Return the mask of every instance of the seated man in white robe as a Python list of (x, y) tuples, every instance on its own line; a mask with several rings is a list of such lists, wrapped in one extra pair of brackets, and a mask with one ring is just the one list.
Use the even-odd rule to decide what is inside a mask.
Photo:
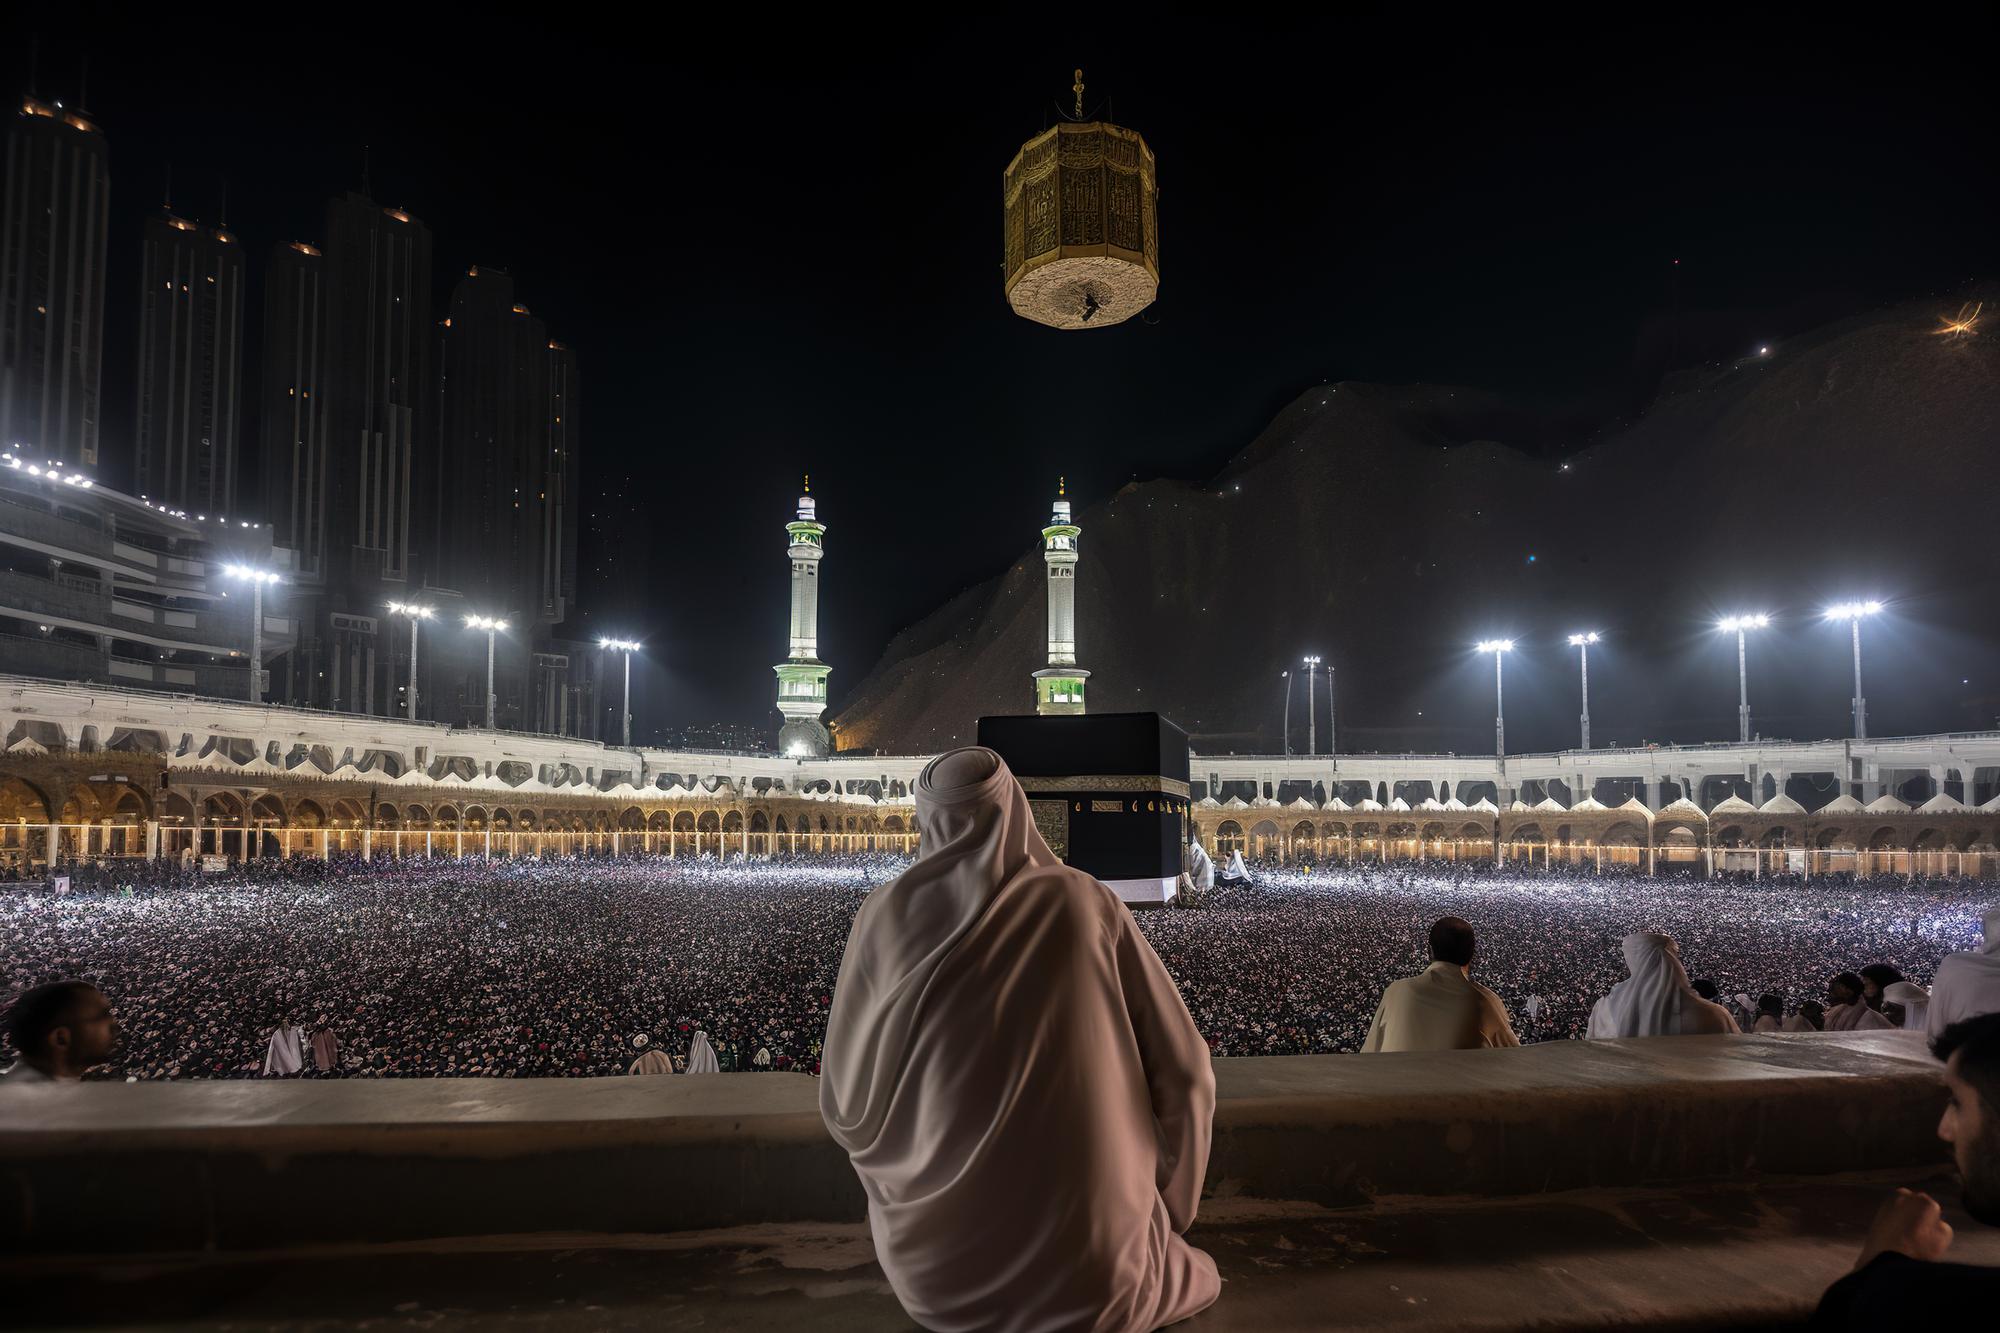
[(1434, 924), (1429, 933), (1430, 966), (1422, 973), (1392, 982), (1383, 994), (1362, 1049), (1362, 1053), (1474, 1049), (1520, 1045), (1496, 993), (1469, 978), (1469, 968), (1476, 949), (1473, 928), (1459, 917), (1444, 917)]
[(1585, 1034), (1590, 1039), (1627, 1037), (1740, 1033), (1740, 1027), (1724, 1006), (1702, 999), (1692, 988), (1678, 955), (1676, 942), (1665, 934), (1643, 931), (1627, 935), (1620, 944), (1629, 975), (1594, 1005)]
[(1984, 1013), (2000, 1012), (2000, 906), (1988, 909), (1982, 916), (1983, 940), (1981, 950), (1950, 953), (1941, 961), (1933, 979), (1926, 1017), (1926, 1033), (1935, 1040), (1947, 1026)]
[(926, 767), (913, 792), (924, 853), (914, 865), (863, 901), (846, 946), (824, 1045), (819, 1101), (829, 1132), (847, 1151), (866, 1194), (877, 1256), (905, 1311), (931, 1331), (1092, 1329), (1095, 1333), (1142, 1333), (1202, 1311), (1220, 1294), (1215, 1262), (1181, 1238), (1195, 1217), (1208, 1155), (1215, 1086), (1207, 1048), (1160, 960), (1109, 887), (1055, 858), (1036, 829), (1021, 787), (995, 752), (974, 747), (946, 753)]

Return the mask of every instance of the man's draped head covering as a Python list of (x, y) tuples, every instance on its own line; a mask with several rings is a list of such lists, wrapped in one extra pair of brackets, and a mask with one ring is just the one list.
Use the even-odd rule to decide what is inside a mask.
[(1629, 977), (1615, 986), (1601, 1002), (1590, 1026), (1591, 1037), (1625, 1037), (1681, 1034), (1683, 1011), (1699, 1002), (1678, 956), (1677, 945), (1671, 937), (1659, 932), (1642, 931), (1629, 934), (1620, 942)]
[(1883, 988), (1883, 1000), (1902, 1006), (1904, 1011), (1902, 1027), (1907, 1030), (1923, 1030), (1926, 1026), (1930, 992), (1920, 985), (1905, 980), (1892, 983)]
[(832, 1136), (852, 1153), (872, 1143), (886, 1116), (932, 977), (1003, 892), (1041, 875), (1085, 878), (1059, 862), (1035, 827), (1026, 796), (1000, 756), (988, 748), (968, 747), (945, 753), (927, 764), (914, 786), (915, 822), (921, 834), (921, 856), (905, 872), (870, 893), (857, 914), (841, 966), (822, 1059), (821, 1107)]
[(1981, 953), (1992, 956), (2000, 956), (2000, 905), (1984, 911), (1981, 918), (1983, 935)]

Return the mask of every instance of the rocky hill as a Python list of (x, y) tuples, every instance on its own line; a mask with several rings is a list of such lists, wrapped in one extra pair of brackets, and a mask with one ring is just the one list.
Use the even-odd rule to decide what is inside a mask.
[[(1991, 605), (1994, 495), (2000, 492), (2000, 344), (1992, 337), (1944, 338), (1934, 331), (1959, 298), (1915, 301), (1817, 330), (1738, 363), (1682, 373), (1642, 418), (1561, 459), (1542, 452), (1524, 419), (1490, 396), (1460, 388), (1324, 384), (1305, 391), (1211, 480), (1135, 482), (1104, 502), (1080, 508), (1079, 647), (1095, 711), (1153, 707), (1182, 722), (1206, 749), (1269, 750), (1279, 745), (1282, 667), (1318, 650), (1340, 666), (1342, 749), (1483, 748), (1490, 743), (1490, 691), (1482, 703), (1469, 682), (1466, 644), (1484, 634), (1533, 632), (1545, 640), (1577, 619), (1611, 626), (1662, 664), (1741, 597), (1807, 601), (1862, 586), (1938, 596), (1947, 619)], [(1029, 544), (1016, 564), (899, 634), (835, 720), (840, 745), (917, 752), (969, 740), (976, 716), (1030, 707), (1029, 672), (1043, 662), (1044, 591), (1039, 547)], [(1661, 735), (1716, 728), (1715, 678), (1679, 681), (1663, 668), (1656, 683), (1621, 687)], [(1525, 719), (1574, 717), (1574, 704), (1548, 671), (1522, 675)], [(1786, 717), (1781, 680), (1765, 713)], [(1799, 708), (1792, 719), (1808, 728), (1820, 715)], [(1045, 515), (1021, 516), (1030, 533)]]

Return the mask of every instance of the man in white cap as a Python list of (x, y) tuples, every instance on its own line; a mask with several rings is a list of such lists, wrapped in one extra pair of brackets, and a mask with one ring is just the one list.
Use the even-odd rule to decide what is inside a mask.
[(1056, 859), (1036, 830), (1024, 792), (995, 752), (968, 747), (933, 760), (914, 788), (923, 855), (901, 876), (870, 893), (857, 914), (840, 970), (823, 1053), (820, 1106), (831, 1135), (847, 1150), (866, 1194), (877, 1257), (909, 1316), (932, 1331), (1085, 1328), (1101, 1333), (1141, 1333), (1197, 1314), (1220, 1294), (1214, 1261), (1181, 1239), (1196, 1213), (1206, 1165), (1215, 1092), (1208, 1050), (1163, 965), (1109, 887)]
[(1983, 942), (1980, 950), (1949, 953), (1939, 964), (1930, 993), (1926, 1021), (1928, 1035), (1935, 1040), (1949, 1025), (1985, 1013), (2000, 1012), (2000, 906), (1988, 909), (1982, 916)]

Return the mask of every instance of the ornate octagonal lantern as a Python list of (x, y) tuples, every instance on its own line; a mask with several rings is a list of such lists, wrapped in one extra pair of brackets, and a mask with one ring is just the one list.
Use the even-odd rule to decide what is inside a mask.
[(1004, 175), (1005, 293), (1012, 309), (1023, 317), (1060, 329), (1090, 328), (1121, 323), (1154, 301), (1159, 284), (1155, 162), (1140, 133), (1103, 121), (1082, 121), (1081, 70), (1077, 72), (1077, 121), (1061, 123), (1023, 144)]

